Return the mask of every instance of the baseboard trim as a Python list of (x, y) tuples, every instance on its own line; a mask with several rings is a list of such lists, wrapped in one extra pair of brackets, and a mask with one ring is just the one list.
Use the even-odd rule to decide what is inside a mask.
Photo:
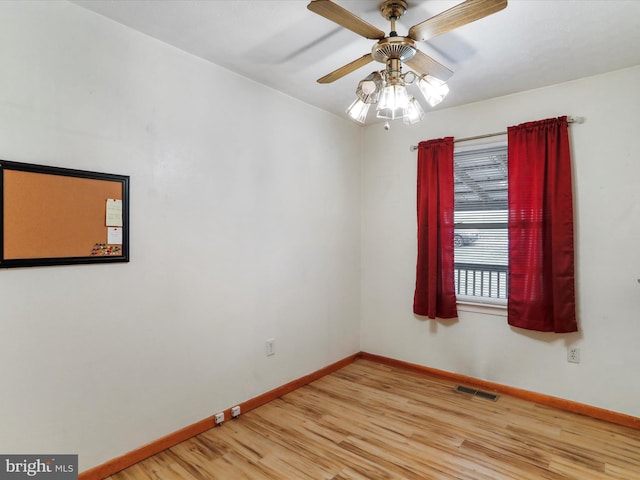
[(612, 423), (640, 430), (640, 418), (560, 398), (529, 391), (467, 376), (407, 362), (364, 352), (360, 352), (359, 358), (382, 364), (437, 377), (472, 386), (490, 390), (497, 393), (501, 393), (540, 404), (606, 421)]
[[(214, 417), (211, 416), (170, 434), (132, 451), (83, 472), (79, 474), (78, 480), (102, 480), (145, 459), (150, 457), (215, 427)], [(312, 373), (299, 378), (256, 397), (240, 403), (241, 411), (245, 413), (280, 397), (346, 366), (354, 362), (361, 354), (356, 353)], [(226, 421), (231, 418), (231, 407), (224, 411)]]

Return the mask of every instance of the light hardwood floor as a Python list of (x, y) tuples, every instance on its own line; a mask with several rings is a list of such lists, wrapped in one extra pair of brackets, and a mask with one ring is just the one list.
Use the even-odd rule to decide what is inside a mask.
[(531, 480), (548, 479), (618, 479), (625, 480), (640, 479), (640, 431), (612, 424), (502, 395), (497, 402), (454, 392), (452, 382), (359, 359), (353, 364), (176, 446), (112, 476), (110, 480), (276, 479), (280, 480), (317, 479), (348, 480), (399, 479)]

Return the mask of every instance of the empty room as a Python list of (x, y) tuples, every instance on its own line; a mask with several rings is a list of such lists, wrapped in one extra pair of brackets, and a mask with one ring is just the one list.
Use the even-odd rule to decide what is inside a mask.
[(47, 478), (61, 480), (362, 479), (640, 479), (640, 79), (640, 1), (630, 0), (7, 0), (0, 2), (0, 401), (0, 479)]

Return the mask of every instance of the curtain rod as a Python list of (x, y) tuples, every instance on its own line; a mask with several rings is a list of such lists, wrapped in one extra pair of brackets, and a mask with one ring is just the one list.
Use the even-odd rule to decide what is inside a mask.
[[(454, 139), (454, 143), (463, 142), (498, 136), (505, 135), (507, 134), (507, 131), (501, 131), (503, 132), (498, 132), (468, 137), (461, 138), (457, 139)], [(567, 117), (567, 124), (576, 123), (584, 123), (584, 117)], [(416, 151), (419, 147), (416, 145), (410, 145), (410, 151)]]

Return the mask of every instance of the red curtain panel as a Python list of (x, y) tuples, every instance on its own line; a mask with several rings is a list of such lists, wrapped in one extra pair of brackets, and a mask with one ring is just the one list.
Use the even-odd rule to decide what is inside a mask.
[(454, 226), (454, 214), (453, 137), (442, 138), (418, 143), (417, 194), (418, 249), (416, 273), (416, 285), (414, 297), (414, 313), (429, 318), (456, 318), (457, 314), (454, 280), (454, 248), (453, 244)]
[(512, 326), (537, 331), (563, 333), (577, 331), (575, 300), (573, 208), (572, 178), (567, 116), (522, 124), (508, 128), (508, 184), (509, 275), (508, 322)]

